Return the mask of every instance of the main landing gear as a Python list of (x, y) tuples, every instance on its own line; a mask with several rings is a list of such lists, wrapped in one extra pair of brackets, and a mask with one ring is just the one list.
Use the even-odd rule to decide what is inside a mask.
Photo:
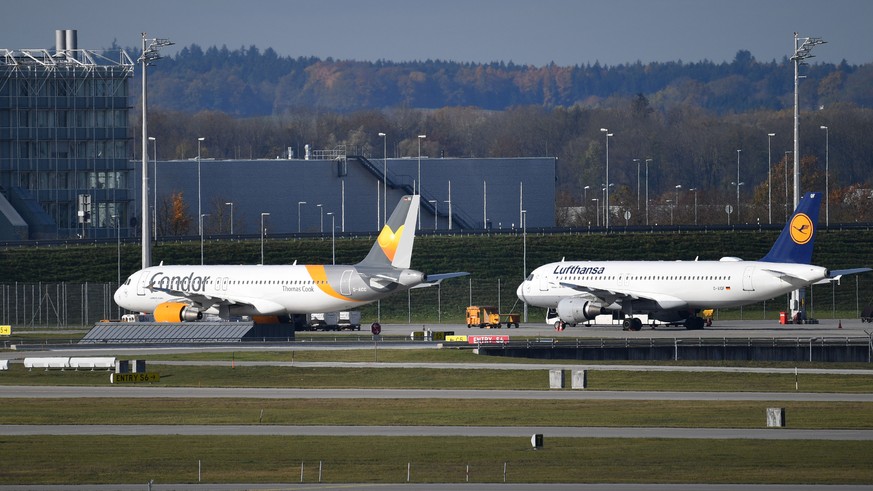
[(711, 325), (711, 320), (707, 322), (704, 318), (697, 316), (686, 318), (684, 323), (684, 327), (689, 330), (698, 330), (703, 329), (705, 325)]
[(623, 330), (628, 331), (628, 330), (633, 331), (640, 331), (642, 328), (642, 321), (638, 318), (632, 317), (630, 318), (625, 318), (622, 324)]

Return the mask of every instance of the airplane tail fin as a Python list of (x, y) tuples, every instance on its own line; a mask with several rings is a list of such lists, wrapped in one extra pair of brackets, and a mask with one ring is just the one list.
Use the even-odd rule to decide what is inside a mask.
[(420, 198), (418, 195), (407, 195), (402, 197), (383, 228), (373, 246), (364, 260), (358, 264), (362, 266), (385, 267), (392, 267), (406, 269), (410, 267), (417, 218)]
[(760, 260), (765, 262), (811, 264), (813, 247), (821, 201), (821, 193), (807, 193), (801, 199), (796, 209), (769, 252)]

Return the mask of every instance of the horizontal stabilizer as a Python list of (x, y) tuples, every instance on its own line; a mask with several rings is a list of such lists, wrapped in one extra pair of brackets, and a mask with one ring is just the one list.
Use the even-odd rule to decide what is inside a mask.
[(837, 270), (832, 270), (828, 272), (828, 277), (814, 284), (822, 284), (835, 281), (839, 282), (842, 276), (862, 273), (866, 272), (873, 271), (873, 269), (869, 268), (853, 268), (849, 269)]
[(470, 274), (469, 272), (454, 272), (450, 273), (446, 273), (436, 274), (427, 275), (424, 282), (412, 288), (420, 288), (434, 286), (440, 284), (443, 280), (457, 277), (466, 276)]

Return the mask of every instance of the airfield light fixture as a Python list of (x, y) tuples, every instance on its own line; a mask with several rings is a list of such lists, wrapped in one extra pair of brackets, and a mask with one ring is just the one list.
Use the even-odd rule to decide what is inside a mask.
[(820, 38), (813, 37), (799, 38), (797, 31), (794, 34), (794, 55), (790, 58), (794, 63), (794, 149), (794, 172), (793, 185), (794, 197), (793, 201), (794, 209), (798, 206), (800, 198), (800, 160), (799, 137), (799, 72), (800, 66), (807, 64), (805, 60), (814, 57), (810, 52), (815, 46), (826, 43)]
[(230, 206), (230, 234), (233, 235), (234, 233), (233, 226), (233, 202), (227, 202), (224, 204)]
[[(606, 134), (606, 162), (605, 179), (608, 184), (609, 182), (609, 138), (613, 136), (613, 132), (611, 134), (607, 128), (601, 128), (600, 131)], [(609, 191), (607, 186), (605, 194), (604, 203), (605, 227), (609, 228)]]
[(264, 221), (265, 217), (271, 214), (268, 212), (261, 212), (261, 228), (260, 232), (261, 238), (261, 264), (264, 265), (264, 242), (265, 232)]

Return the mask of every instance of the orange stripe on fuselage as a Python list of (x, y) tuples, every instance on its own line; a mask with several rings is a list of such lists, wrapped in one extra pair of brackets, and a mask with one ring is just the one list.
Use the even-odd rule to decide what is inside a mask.
[(357, 300), (351, 298), (340, 294), (334, 290), (328, 281), (325, 268), (323, 265), (306, 265), (305, 267), (310, 276), (315, 283), (315, 284), (321, 291), (330, 296), (342, 300), (356, 302)]

